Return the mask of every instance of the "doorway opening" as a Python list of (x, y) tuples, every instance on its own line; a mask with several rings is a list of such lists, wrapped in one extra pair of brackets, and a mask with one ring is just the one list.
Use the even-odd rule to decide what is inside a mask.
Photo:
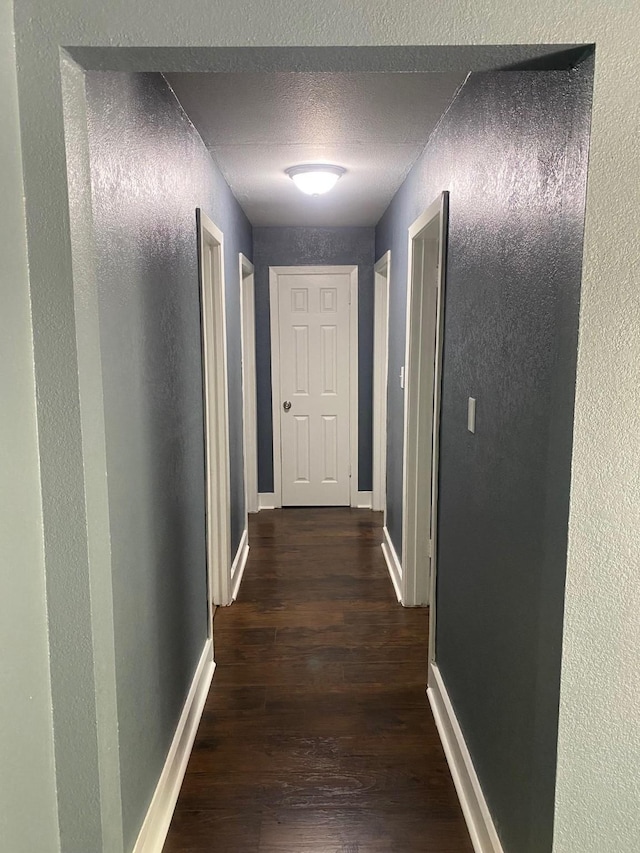
[(377, 262), (374, 267), (374, 328), (373, 359), (373, 455), (372, 478), (372, 510), (386, 512), (387, 422), (388, 341), (389, 331), (389, 292), (391, 261), (391, 252), (387, 251)]
[(241, 253), (239, 259), (240, 300), (241, 322), (243, 429), (245, 500), (247, 513), (258, 513), (257, 428), (256, 372), (255, 327), (255, 277), (253, 264)]
[[(399, 487), (389, 500), (390, 515), (394, 510), (396, 519), (401, 515), (398, 511), (401, 501), (398, 496), (406, 498), (401, 506), (405, 509), (405, 526), (402, 530), (402, 543), (413, 542), (413, 555), (408, 553), (409, 547), (404, 548), (404, 569), (401, 576), (403, 599), (403, 604), (426, 604), (429, 600), (429, 586), (433, 591), (435, 583), (435, 561), (437, 550), (435, 538), (436, 529), (435, 518), (437, 499), (437, 449), (439, 401), (439, 363), (441, 342), (442, 312), (441, 306), (444, 277), (444, 264), (440, 263), (437, 268), (436, 295), (435, 313), (433, 309), (433, 294), (425, 290), (425, 273), (427, 261), (433, 270), (434, 249), (433, 243), (436, 238), (436, 233), (440, 235), (439, 256), (444, 255), (444, 234), (446, 226), (446, 197), (442, 196), (440, 205), (431, 218), (427, 216), (424, 222), (419, 221), (413, 225), (413, 233), (410, 237), (409, 278), (409, 302), (423, 319), (415, 326), (408, 324), (407, 351), (403, 372), (407, 373), (405, 411), (405, 443), (404, 488), (402, 494)], [(243, 510), (245, 504), (239, 499), (234, 503), (229, 488), (229, 470), (222, 477), (218, 494), (220, 499), (218, 504), (210, 499), (207, 508), (207, 548), (220, 548), (219, 564), (228, 566), (230, 561), (229, 548), (229, 540), (225, 545), (224, 538), (229, 528), (234, 526), (234, 513), (236, 518)], [(241, 435), (242, 427), (240, 423), (241, 409), (239, 405), (234, 405), (232, 400), (230, 415), (231, 425), (226, 436), (226, 453), (224, 449), (219, 457), (223, 464), (229, 464), (232, 476), (243, 476), (242, 470), (243, 464), (240, 452), (228, 463), (229, 432), (237, 447), (240, 442), (235, 440)], [(400, 343), (397, 351), (393, 352), (392, 369), (394, 380), (393, 396), (389, 396), (389, 411), (396, 416), (396, 424), (400, 422), (402, 407), (398, 383), (395, 379), (403, 355)], [(218, 270), (220, 277), (222, 276), (222, 235), (212, 232), (210, 267)], [(220, 596), (220, 603), (228, 603), (229, 593), (234, 587), (226, 572), (220, 578), (217, 592)], [(424, 351), (424, 347), (420, 336), (425, 333), (428, 323), (433, 323), (432, 351), (432, 360), (430, 366)], [(228, 511), (231, 503), (231, 526), (228, 517), (222, 519), (225, 523), (220, 522), (221, 537), (214, 536), (211, 531), (212, 519), (216, 512)], [(211, 377), (217, 377), (217, 371), (223, 368), (227, 346), (223, 346), (222, 359), (205, 359), (205, 368), (210, 370)], [(236, 313), (230, 297), (229, 302), (230, 332), (232, 355), (229, 361), (233, 368), (233, 347), (239, 342), (240, 334), (235, 335), (231, 322)], [(211, 208), (212, 214), (226, 230), (228, 249), (232, 244), (233, 236), (231, 227), (227, 225), (215, 208)], [(215, 464), (214, 457), (216, 440), (212, 441), (213, 447), (208, 450), (207, 464), (211, 470), (215, 466), (215, 476), (220, 477), (223, 473)], [(280, 393), (276, 394), (274, 388), (274, 398), (278, 412), (279, 420), (283, 418), (282, 404), (294, 401)], [(276, 477), (280, 478), (277, 499), (283, 504), (282, 486), (282, 458), (276, 469)], [(431, 657), (435, 658), (435, 648), (433, 640), (435, 633), (435, 613), (432, 609), (431, 630)], [(282, 451), (285, 442), (280, 432), (274, 446), (274, 454)], [(419, 390), (428, 384), (425, 378), (431, 376), (431, 397), (421, 394)], [(391, 420), (390, 423), (389, 445), (397, 447), (400, 454), (400, 441), (393, 441), (399, 437), (391, 435)], [(210, 591), (209, 597), (215, 601), (215, 577), (210, 577), (209, 587)], [(352, 475), (349, 488), (349, 498), (352, 505), (356, 486)], [(349, 454), (353, 475), (354, 471), (353, 457), (356, 442), (350, 442)], [(208, 406), (207, 417), (213, 422), (220, 413)], [(224, 336), (224, 300), (217, 316), (222, 324), (222, 333)], [(187, 570), (191, 567), (187, 558), (178, 568)], [(37, 265), (37, 253), (35, 253), (34, 280), (38, 278)], [(394, 247), (394, 258), (405, 259), (404, 249), (396, 255)], [(351, 432), (357, 422), (357, 418), (351, 418), (349, 426)], [(393, 328), (402, 331), (402, 316)], [(140, 658), (143, 663), (145, 646), (140, 644)], [(441, 608), (441, 625), (445, 625), (445, 611)], [(406, 223), (403, 227), (402, 240), (407, 240)], [(412, 210), (412, 215), (421, 208), (424, 200)], [(176, 689), (171, 695), (179, 696), (185, 694)], [(356, 52), (349, 50), (349, 63), (353, 55), (360, 55)], [(200, 618), (204, 622), (204, 608), (200, 607)], [(355, 321), (355, 312), (351, 311), (350, 324)], [(439, 214), (439, 225), (433, 225), (430, 219), (436, 220)], [(232, 262), (237, 274), (236, 254)], [(221, 421), (227, 426), (226, 411)], [(209, 559), (210, 572), (215, 561)], [(240, 493), (240, 487), (236, 486), (235, 497)], [(431, 603), (435, 605), (435, 598), (431, 592)], [(233, 287), (234, 299), (237, 292), (235, 283)], [(389, 466), (389, 478), (390, 480), (393, 466)], [(266, 310), (262, 316), (266, 319), (269, 314)], [(398, 426), (398, 434), (402, 434), (402, 427)], [(418, 389), (413, 399), (411, 395), (416, 388)], [(409, 344), (409, 338), (418, 342)], [(358, 372), (351, 371), (351, 376), (355, 376)], [(401, 538), (396, 531), (396, 541)], [(209, 198), (217, 198), (214, 192)], [(396, 476), (400, 467), (396, 464)], [(215, 289), (212, 284), (211, 290), (213, 295)], [(174, 575), (180, 576), (179, 572), (175, 570)], [(218, 388), (222, 391), (222, 385), (218, 383)], [(211, 621), (208, 631), (211, 635)], [(272, 303), (272, 323), (273, 321), (273, 301)], [(224, 368), (222, 376), (227, 376)], [(402, 279), (406, 279), (403, 270)], [(427, 312), (427, 305), (432, 305)], [(239, 359), (234, 359), (236, 366)], [(349, 186), (345, 180), (344, 187)], [(408, 319), (412, 312), (408, 311)], [(417, 536), (421, 537), (418, 544)], [(179, 633), (173, 630), (174, 635)], [(408, 459), (410, 453), (414, 454)]]
[(206, 495), (206, 521), (209, 636), (213, 637), (213, 605), (227, 605), (231, 603), (232, 578), (229, 535), (230, 525), (229, 440), (228, 426), (227, 373), (223, 234), (205, 213), (197, 210), (200, 270), (205, 433)]
[[(447, 224), (448, 218), (448, 192), (443, 192), (409, 228), (409, 247), (406, 320), (404, 450), (403, 471), (402, 601), (405, 606), (426, 605), (434, 601), (433, 591), (435, 582), (439, 423)], [(430, 635), (434, 638), (435, 613), (432, 613)]]

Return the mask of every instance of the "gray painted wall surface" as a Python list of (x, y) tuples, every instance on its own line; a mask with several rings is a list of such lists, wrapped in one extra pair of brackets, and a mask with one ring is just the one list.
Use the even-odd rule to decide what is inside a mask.
[[(33, 351), (24, 229), (24, 208), (13, 29), (12, 4), (4, 0), (0, 4), (0, 111), (4, 125), (0, 140), (0, 196), (3, 200), (1, 229), (4, 239), (0, 280), (2, 307), (0, 311), (0, 473), (0, 728), (0, 850), (15, 853), (56, 853), (59, 849), (51, 700), (41, 504), (39, 498), (39, 472), (34, 381)], [(4, 215), (13, 208), (18, 214), (14, 217)]]
[(273, 440), (271, 394), (271, 346), (269, 292), (269, 266), (304, 265), (336, 265), (357, 264), (359, 289), (358, 304), (358, 351), (359, 363), (358, 488), (368, 492), (372, 487), (372, 433), (373, 299), (374, 229), (370, 227), (341, 227), (331, 228), (292, 226), (288, 227), (257, 227), (253, 229), (254, 244), (256, 311), (257, 410), (258, 432), (258, 487), (260, 492), (273, 492)]
[[(15, 4), (17, 65), (30, 281), (19, 274), (14, 282), (22, 300), (30, 299), (37, 397), (22, 383), (18, 400), (9, 397), (2, 415), (20, 425), (25, 399), (37, 407), (41, 478), (39, 488), (26, 481), (30, 498), (42, 506), (51, 649), (62, 642), (71, 618), (91, 614), (72, 591), (89, 576), (83, 493), (75, 471), (88, 461), (77, 430), (79, 404), (78, 367), (74, 354), (76, 280), (68, 228), (68, 195), (60, 73), (60, 50), (71, 44), (84, 66), (145, 70), (430, 70), (483, 70), (548, 50), (547, 44), (597, 42), (597, 52), (580, 325), (563, 653), (554, 853), (636, 853), (640, 828), (637, 793), (640, 735), (635, 718), (640, 700), (637, 654), (639, 644), (640, 484), (637, 466), (640, 430), (640, 289), (638, 285), (637, 236), (640, 230), (640, 148), (637, 144), (640, 97), (640, 22), (636, 1), (567, 3), (563, 0), (507, 6), (502, 0), (478, 0), (470, 16), (468, 0), (453, 0), (437, 9), (422, 0), (359, 0), (353, 3), (328, 0), (321, 6), (309, 0), (221, 0), (215, 6), (203, 0), (184, 0), (184, 13), (176, 17), (175, 4), (164, 0), (151, 4), (111, 3), (110, 14), (84, 0), (23, 0)], [(16, 257), (24, 269), (24, 202), (15, 192), (2, 197), (2, 257)], [(58, 787), (77, 808), (85, 789), (84, 779), (57, 764)], [(55, 699), (59, 722), (69, 718), (75, 707), (79, 677), (76, 669), (73, 691), (62, 680)], [(2, 112), (4, 135), (18, 139), (18, 117), (12, 109)], [(70, 720), (84, 744), (79, 756), (86, 767), (87, 724)], [(74, 623), (69, 634), (75, 648), (86, 639)], [(101, 651), (89, 646), (96, 671), (105, 666)], [(102, 508), (88, 513), (90, 524), (105, 524)], [(36, 565), (21, 550), (18, 564), (23, 571)], [(103, 849), (87, 836), (80, 851)], [(18, 473), (5, 481), (11, 493), (19, 482)], [(77, 657), (66, 655), (66, 668), (73, 668)], [(414, 48), (415, 42), (443, 47)], [(55, 731), (57, 757), (60, 726)]]
[(120, 765), (125, 850), (132, 846), (159, 776), (207, 634), (202, 381), (195, 207), (201, 206), (225, 234), (230, 380), (230, 413), (233, 543), (238, 544), (243, 516), (238, 278), (238, 250), (251, 254), (251, 229), (201, 141), (160, 74), (89, 73), (87, 79), (93, 208), (97, 245), (97, 268), (111, 536)]
[[(437, 610), (437, 659), (506, 851), (541, 853), (552, 849), (558, 712), (576, 357), (592, 71), (591, 60), (573, 71), (481, 74), (470, 77), (378, 226), (376, 254), (392, 249), (390, 377), (397, 374), (404, 360), (407, 227), (443, 189), (451, 192), (442, 399)], [(395, 544), (401, 544), (402, 393), (396, 382), (389, 388), (388, 511)], [(476, 435), (466, 429), (467, 397), (477, 398)]]

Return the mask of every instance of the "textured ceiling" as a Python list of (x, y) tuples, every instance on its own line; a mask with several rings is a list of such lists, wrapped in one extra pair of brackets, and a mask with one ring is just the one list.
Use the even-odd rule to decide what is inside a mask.
[[(165, 75), (253, 225), (373, 225), (378, 221), (464, 79), (462, 74), (302, 73), (186, 73)], [(315, 198), (302, 195), (285, 173), (287, 167), (307, 162), (329, 162), (344, 166), (348, 171), (328, 195)]]

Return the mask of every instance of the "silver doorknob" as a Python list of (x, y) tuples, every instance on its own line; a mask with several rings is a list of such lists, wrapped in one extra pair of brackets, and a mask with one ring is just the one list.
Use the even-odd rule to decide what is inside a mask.
[(288, 412), (291, 408), (291, 402), (289, 401), (285, 401), (283, 404), (283, 408), (285, 412)]

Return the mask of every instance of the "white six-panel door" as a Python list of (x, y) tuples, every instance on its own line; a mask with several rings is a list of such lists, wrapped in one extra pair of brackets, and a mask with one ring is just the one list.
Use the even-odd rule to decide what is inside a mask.
[(314, 271), (293, 268), (279, 273), (277, 279), (279, 358), (279, 383), (274, 381), (274, 392), (279, 387), (279, 400), (274, 396), (273, 405), (280, 407), (281, 489), (283, 506), (347, 506), (351, 503), (350, 462), (351, 436), (350, 395), (351, 326), (350, 319), (350, 298), (352, 278), (350, 272)]

